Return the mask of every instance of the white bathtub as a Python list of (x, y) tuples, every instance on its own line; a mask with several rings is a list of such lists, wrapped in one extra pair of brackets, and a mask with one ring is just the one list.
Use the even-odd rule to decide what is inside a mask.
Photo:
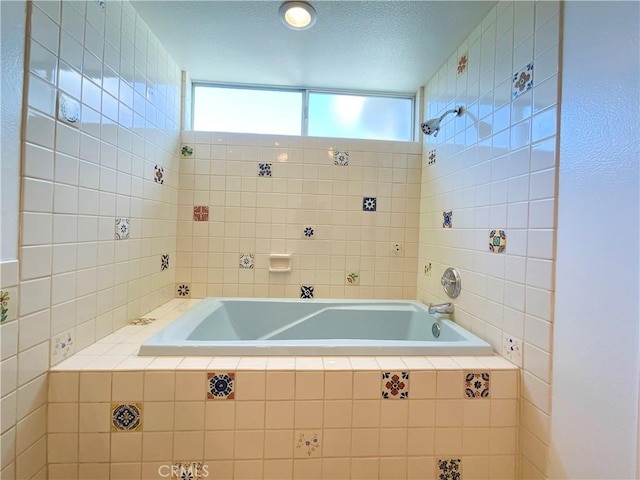
[[(337, 355), (489, 355), (493, 353), (491, 345), (449, 320), (430, 314), (422, 303), (414, 301), (342, 300), (206, 298), (141, 345), (138, 355), (171, 356), (206, 355), (262, 356), (279, 355), (295, 356), (312, 355), (324, 356)], [(435, 323), (441, 332), (437, 339), (432, 332)]]

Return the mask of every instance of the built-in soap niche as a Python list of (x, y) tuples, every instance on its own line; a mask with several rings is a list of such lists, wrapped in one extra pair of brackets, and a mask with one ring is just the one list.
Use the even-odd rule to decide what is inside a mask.
[(271, 272), (282, 273), (291, 271), (291, 254), (270, 254), (269, 259), (269, 271)]

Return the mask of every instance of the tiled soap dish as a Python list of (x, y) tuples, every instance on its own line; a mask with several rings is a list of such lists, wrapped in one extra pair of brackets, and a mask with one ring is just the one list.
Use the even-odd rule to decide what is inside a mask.
[(274, 272), (287, 272), (291, 270), (291, 254), (270, 254), (269, 259), (269, 271)]

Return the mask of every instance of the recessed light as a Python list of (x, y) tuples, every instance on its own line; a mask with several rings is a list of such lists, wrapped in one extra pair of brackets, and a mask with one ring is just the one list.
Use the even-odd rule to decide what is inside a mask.
[(313, 26), (316, 20), (316, 11), (311, 5), (305, 2), (292, 1), (283, 3), (280, 8), (279, 13), (281, 20), (286, 26), (295, 30), (304, 30)]

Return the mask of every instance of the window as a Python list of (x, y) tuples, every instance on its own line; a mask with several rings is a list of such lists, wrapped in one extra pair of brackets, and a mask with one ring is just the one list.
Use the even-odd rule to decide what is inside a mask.
[(272, 134), (321, 136), (330, 137), (411, 141), (413, 137), (414, 97), (303, 90), (214, 85), (198, 83), (193, 85), (193, 126), (195, 130)]

